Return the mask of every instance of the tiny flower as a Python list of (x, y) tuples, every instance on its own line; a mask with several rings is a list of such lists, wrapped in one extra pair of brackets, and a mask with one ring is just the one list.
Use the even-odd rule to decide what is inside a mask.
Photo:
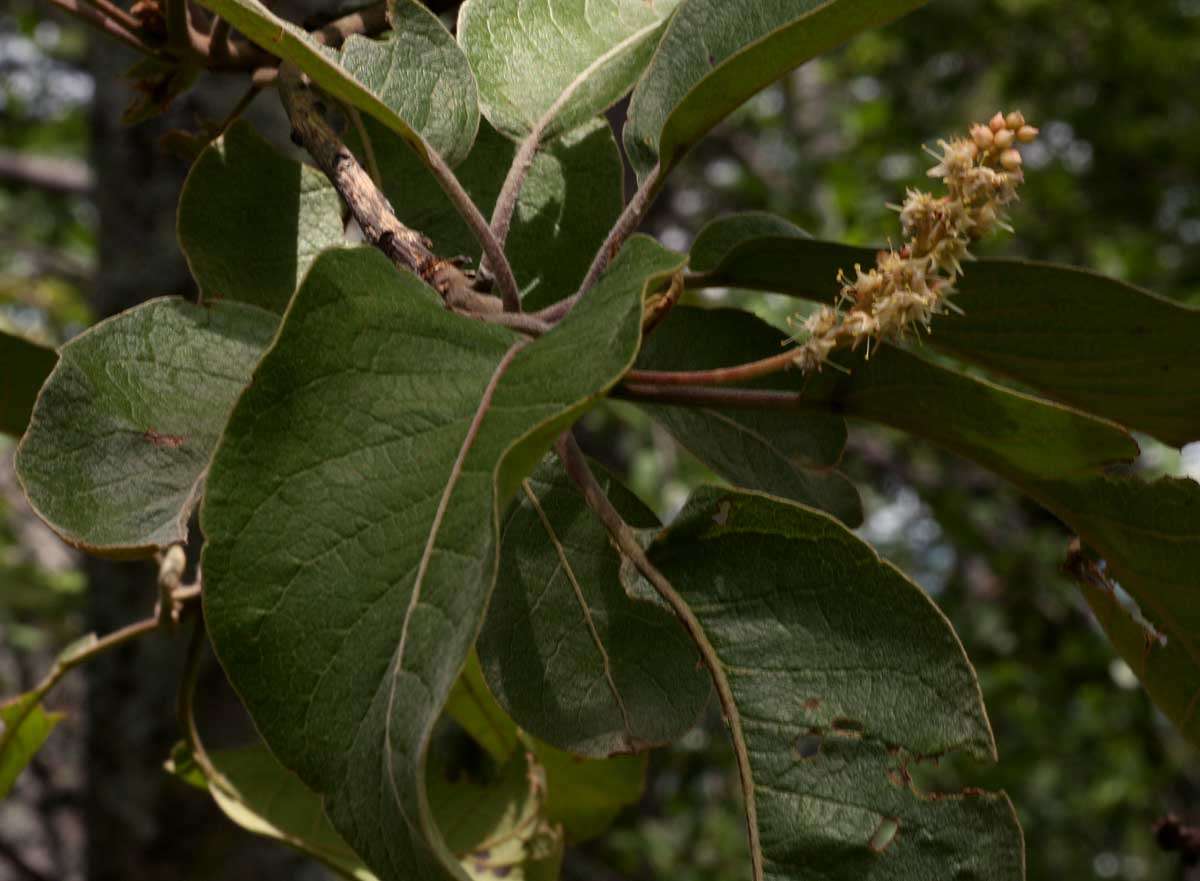
[(934, 315), (948, 311), (962, 312), (948, 299), (954, 292), (953, 284), (963, 273), (963, 263), (972, 259), (970, 244), (997, 228), (1012, 230), (1004, 220), (1003, 207), (1018, 199), (1017, 190), (1023, 181), (1022, 158), (1015, 144), (1031, 142), (1039, 132), (1017, 110), (1006, 115), (997, 112), (986, 125), (976, 124), (969, 129), (970, 137), (939, 141), (940, 153), (925, 148), (937, 161), (928, 176), (941, 179), (949, 194), (941, 197), (910, 188), (902, 206), (888, 206), (898, 211), (907, 241), (900, 247), (877, 252), (875, 266), (866, 270), (856, 263), (853, 280), (844, 271), (837, 274), (841, 289), (838, 308), (822, 307), (803, 320), (793, 363), (803, 370), (819, 369), (838, 345), (857, 346), (872, 339), (887, 340), (904, 339), (913, 328), (928, 327)]
[(1020, 152), (1014, 148), (1009, 148), (1002, 153), (1000, 159), (1002, 165), (1007, 169), (1014, 172), (1022, 166), (1022, 158)]
[(989, 126), (977, 124), (971, 127), (970, 132), (972, 138), (981, 150), (986, 150), (992, 146), (994, 138), (994, 134)]

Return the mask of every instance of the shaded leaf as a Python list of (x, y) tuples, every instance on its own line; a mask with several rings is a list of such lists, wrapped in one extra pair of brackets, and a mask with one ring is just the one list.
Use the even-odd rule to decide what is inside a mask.
[(519, 744), (533, 752), (546, 772), (547, 788), (545, 811), (547, 819), (563, 826), (568, 840), (576, 843), (599, 835), (610, 825), (622, 809), (640, 799), (644, 786), (648, 755), (625, 756), (596, 760), (569, 754), (519, 730), (489, 690), (477, 658), (473, 652), (456, 682), (446, 705), (446, 714), (464, 727), (498, 764), (506, 763)]
[[(500, 568), (495, 591), (476, 647), (491, 691), (520, 727), (557, 747), (576, 754), (597, 757), (640, 751), (675, 740), (694, 724), (709, 699), (710, 682), (699, 664), (695, 647), (669, 609), (629, 598), (622, 585), (622, 567), (630, 565), (614, 548), (603, 525), (596, 519), (555, 457), (550, 457), (524, 483), (502, 525)], [(656, 517), (619, 483), (604, 474), (600, 484), (629, 523), (648, 529), (658, 526)]]
[(31, 693), (13, 699), (0, 705), (0, 799), (7, 796), (20, 773), (27, 766), (58, 723), (64, 718), (64, 714), (47, 712), (40, 702), (41, 694)]
[(531, 754), (523, 750), (516, 753), (499, 771), (494, 781), (451, 780), (432, 763), (430, 767), (429, 799), (432, 811), (447, 845), (457, 858), (465, 875), (477, 881), (494, 881), (502, 878), (511, 881), (532, 881), (557, 878), (563, 853), (563, 834), (545, 815), (546, 772)]
[(190, 784), (207, 789), (223, 813), (238, 826), (254, 834), (277, 840), (321, 862), (345, 878), (371, 881), (375, 878), (326, 819), (319, 797), (305, 786), (296, 775), (287, 770), (260, 744), (247, 747), (214, 751), (208, 757), (219, 776), (209, 780), (185, 748), (178, 748), (167, 766), (168, 770)]
[(922, 5), (925, 0), (685, 0), (677, 10), (633, 94), (624, 136), (626, 151), (641, 178), (657, 163), (668, 169), (701, 137), (754, 94), (800, 64), (831, 49), (863, 30), (879, 26)]
[[(727, 408), (642, 405), (681, 444), (721, 476), (742, 487), (767, 492), (826, 510), (854, 527), (862, 521), (861, 501), (853, 484), (836, 469), (846, 442), (846, 427), (841, 415), (814, 411), (783, 413)], [(678, 306), (647, 341), (639, 357), (639, 367), (661, 370), (693, 370), (752, 361), (777, 351), (783, 338), (760, 321), (735, 310), (710, 311)], [(747, 383), (747, 387), (776, 389), (793, 387), (793, 378), (776, 374)]]
[(403, 138), (422, 158), (431, 150), (441, 155), (448, 165), (454, 165), (468, 155), (478, 127), (478, 93), (470, 66), (453, 38), (430, 10), (415, 0), (389, 0), (388, 16), (394, 31), (379, 41), (353, 34), (338, 51), (320, 45), (301, 28), (274, 14), (260, 0), (200, 0), (200, 4), (229, 22), (262, 49), (293, 64), (333, 97), (369, 114)]
[(637, 803), (642, 798), (649, 755), (619, 756), (598, 760), (579, 757), (527, 737), (527, 741), (545, 770), (547, 780), (546, 815), (551, 822), (562, 824), (569, 842), (577, 843), (597, 837), (606, 831), (624, 808)]
[(1105, 580), (1115, 581), (1136, 602), (1136, 617), (1129, 612), (1107, 584), (1081, 584), (1084, 593), (1119, 652), (1142, 681), (1154, 701), (1192, 743), (1200, 745), (1200, 509), (1200, 484), (1193, 480), (1164, 478), (1149, 484), (1136, 477), (1102, 477), (1035, 483), (1024, 488), (1073, 529), (1090, 549), (1103, 558)]
[[(623, 205), (623, 169), (619, 150), (609, 127), (602, 120), (566, 134), (535, 156), (516, 208), (505, 247), (528, 310), (535, 310), (575, 292)], [(438, 254), (471, 256), (478, 264), (481, 247), (431, 174), (396, 137), (368, 120), (366, 125), (381, 174), (383, 188), (402, 222), (430, 237)], [(517, 147), (484, 123), (471, 155), (455, 170), (460, 181), (482, 212), (490, 215)]]
[[(802, 406), (821, 406), (904, 430), (972, 459), (1006, 478), (1077, 532), (1091, 549), (1106, 560), (1111, 575), (1136, 601), (1142, 621), (1130, 616), (1111, 593), (1085, 582), (1080, 585), (1114, 643), (1164, 712), (1194, 741), (1200, 740), (1197, 706), (1200, 701), (1200, 605), (1196, 601), (1200, 560), (1200, 485), (1190, 480), (1164, 480), (1149, 485), (1135, 477), (1119, 478), (1103, 476), (1103, 467), (1135, 458), (1138, 446), (1120, 426), (932, 364), (902, 350), (883, 345), (869, 358), (838, 356), (848, 375), (829, 370), (808, 380), (789, 373), (795, 388), (804, 390)], [(741, 346), (751, 341), (762, 352), (776, 351), (780, 334), (753, 317), (724, 310), (708, 319)], [(664, 329), (686, 309), (678, 308)]]
[(326, 177), (317, 169), (282, 156), (244, 121), (237, 121), (218, 139), (206, 147), (192, 167), (181, 192), (178, 214), (178, 238), (205, 301), (228, 299), (249, 303), (281, 314), (317, 253), (344, 241), (340, 199)]
[(382, 879), (456, 877), (455, 862), (434, 827), (423, 782), (429, 736), (474, 640), (494, 581), (499, 512), (559, 433), (611, 386), (632, 362), (640, 337), (642, 301), (646, 288), (677, 270), (683, 259), (645, 238), (633, 239), (603, 281), (552, 331), (531, 343), (502, 328), (447, 313), (431, 290), (372, 250), (330, 251), (318, 258), (295, 297), (275, 343), (236, 408), (215, 459), (201, 519), (208, 541), (203, 558), (206, 615), (216, 652), (273, 753), (324, 798), (331, 822)]
[(188, 518), (201, 494), (207, 466), (233, 404), (274, 332), (278, 317), (252, 306), (231, 302), (197, 306), (175, 298), (158, 298), (97, 324), (62, 347), (58, 363), (39, 396), (29, 428), (16, 453), (16, 471), (34, 509), (68, 543), (105, 556), (136, 556), (186, 539)]
[[(1089, 271), (1059, 265), (1007, 259), (984, 259), (971, 263), (958, 283), (954, 302), (965, 314), (937, 316), (927, 345), (1013, 378), (1051, 397), (1150, 434), (1176, 446), (1200, 438), (1200, 318), (1200, 311)], [(873, 264), (875, 250), (797, 238), (803, 234), (759, 236), (757, 223), (736, 215), (711, 224), (697, 239), (690, 263), (713, 284), (759, 289), (829, 301), (837, 295), (837, 270)]]
[(0, 432), (20, 436), (27, 428), (38, 392), (56, 364), (57, 357), (53, 350), (37, 344), (18, 335), (0, 331), (0, 398)]
[(518, 141), (532, 134), (544, 142), (581, 125), (608, 108), (627, 92), (648, 62), (666, 19), (679, 0), (606, 0), (597, 4), (570, 0), (469, 0), (460, 9), (457, 34), (478, 80), (482, 113), (500, 131)]
[(497, 764), (504, 764), (511, 757), (519, 742), (518, 730), (514, 722), (497, 702), (487, 686), (476, 652), (472, 651), (468, 658), (447, 699), (445, 712), (468, 732), (471, 736), (491, 757)]
[(924, 593), (835, 520), (815, 511), (764, 496), (703, 487), (649, 550), (650, 557), (690, 607), (714, 652), (736, 709), (728, 721), (751, 766), (747, 801), (756, 878), (897, 879), (945, 877), (949, 865), (956, 879), (1022, 879), (1022, 835), (1007, 797), (975, 791), (933, 799), (910, 787), (909, 766), (958, 749), (982, 760), (994, 760), (994, 746), (975, 675), (949, 623)]

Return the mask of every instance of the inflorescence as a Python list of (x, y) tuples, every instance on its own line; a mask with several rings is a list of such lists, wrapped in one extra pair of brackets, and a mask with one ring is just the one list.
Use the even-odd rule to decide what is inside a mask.
[(928, 330), (933, 316), (954, 308), (948, 299), (965, 261), (972, 259), (969, 245), (998, 228), (1013, 231), (1004, 220), (1004, 207), (1018, 198), (1017, 190), (1024, 179), (1018, 144), (1032, 142), (1039, 132), (1017, 110), (1006, 115), (998, 113), (986, 124), (973, 124), (969, 137), (938, 142), (942, 152), (925, 149), (939, 161), (927, 174), (942, 180), (948, 192), (940, 197), (910, 188), (902, 206), (896, 206), (907, 241), (903, 247), (878, 252), (875, 267), (865, 271), (856, 263), (854, 279), (839, 271), (840, 296), (836, 306), (823, 306), (804, 319), (789, 319), (789, 323), (799, 325), (794, 364), (805, 371), (819, 369), (836, 347), (855, 348), (866, 341), (869, 355), (870, 340), (897, 340), (922, 327)]

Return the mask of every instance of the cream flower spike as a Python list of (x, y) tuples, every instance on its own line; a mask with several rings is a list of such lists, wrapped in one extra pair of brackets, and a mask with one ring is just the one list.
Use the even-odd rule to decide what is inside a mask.
[(876, 267), (865, 271), (856, 264), (854, 278), (839, 272), (840, 296), (836, 307), (823, 306), (803, 320), (792, 317), (788, 323), (798, 327), (795, 365), (805, 371), (820, 369), (832, 351), (843, 346), (856, 347), (871, 340), (896, 340), (930, 326), (933, 316), (955, 308), (949, 301), (955, 281), (963, 274), (963, 263), (972, 259), (970, 245), (998, 228), (1012, 232), (1005, 220), (1004, 208), (1018, 198), (1017, 191), (1024, 178), (1018, 145), (1032, 142), (1039, 133), (1019, 111), (995, 114), (988, 123), (971, 125), (968, 137), (939, 141), (940, 152), (925, 148), (938, 162), (927, 175), (941, 180), (948, 193), (941, 196), (910, 188), (902, 205), (891, 207), (898, 211), (906, 242), (899, 250), (891, 249), (877, 253)]

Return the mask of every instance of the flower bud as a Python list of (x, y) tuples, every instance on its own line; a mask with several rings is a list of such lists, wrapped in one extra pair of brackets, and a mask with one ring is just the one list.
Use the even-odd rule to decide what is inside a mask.
[(1022, 166), (1022, 158), (1020, 152), (1014, 148), (1009, 148), (1004, 151), (1000, 158), (1001, 163), (1004, 168), (1010, 171), (1016, 171)]
[(989, 122), (989, 126), (993, 132), (998, 132), (1007, 127), (1004, 115), (998, 111), (991, 119)]
[(1016, 131), (1025, 125), (1025, 119), (1020, 111), (1012, 111), (1005, 118), (1006, 127), (1011, 130)]
[(1013, 144), (1015, 139), (1015, 135), (1013, 131), (1008, 129), (1004, 129), (994, 134), (994, 140), (995, 146), (1003, 150), (1010, 148)]
[(980, 149), (985, 150), (992, 146), (994, 138), (993, 133), (990, 127), (976, 123), (970, 130), (971, 135), (975, 143)]
[(1023, 143), (1029, 143), (1035, 140), (1039, 133), (1039, 129), (1027, 124), (1020, 127), (1016, 135), (1018, 140)]

